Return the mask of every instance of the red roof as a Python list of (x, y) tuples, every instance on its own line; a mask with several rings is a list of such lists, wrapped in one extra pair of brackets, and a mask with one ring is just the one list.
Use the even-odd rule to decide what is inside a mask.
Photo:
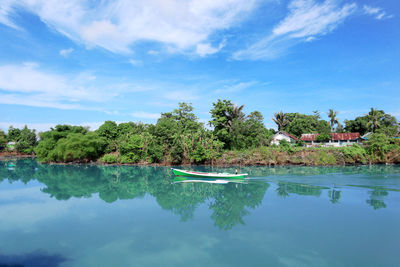
[(353, 133), (330, 133), (331, 139), (334, 141), (354, 140), (360, 138), (360, 133), (357, 132)]
[(298, 141), (299, 139), (296, 137), (286, 132), (282, 131), (281, 132), (282, 134), (287, 136), (293, 139)]
[[(360, 134), (357, 132), (353, 133), (330, 133), (331, 140), (334, 141), (340, 141), (355, 140), (359, 138), (360, 138)], [(315, 134), (302, 134), (301, 136), (301, 140), (304, 141), (315, 141), (316, 137), (320, 134), (317, 133)]]
[(316, 133), (318, 134), (302, 134), (301, 136), (301, 140), (304, 141), (315, 141), (315, 138), (320, 134)]

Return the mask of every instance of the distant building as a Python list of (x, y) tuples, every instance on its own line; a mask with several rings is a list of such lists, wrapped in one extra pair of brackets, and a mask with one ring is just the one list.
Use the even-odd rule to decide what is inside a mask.
[(349, 146), (355, 144), (361, 144), (363, 140), (358, 132), (354, 132), (356, 133), (330, 133), (330, 138), (329, 142), (315, 142), (316, 138), (319, 134), (318, 133), (314, 134), (302, 134), (301, 139), (301, 140), (305, 142), (307, 147), (318, 146), (323, 146), (330, 147), (328, 146), (336, 147)]
[(290, 143), (294, 143), (299, 140), (299, 139), (292, 135), (286, 132), (280, 131), (274, 135), (272, 139), (271, 144), (279, 145), (281, 140), (285, 140)]
[(16, 148), (15, 147), (16, 142), (8, 142), (7, 145), (7, 150), (12, 151)]

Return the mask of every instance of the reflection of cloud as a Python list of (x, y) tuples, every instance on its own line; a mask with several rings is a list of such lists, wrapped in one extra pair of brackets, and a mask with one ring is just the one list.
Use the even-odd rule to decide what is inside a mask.
[(65, 212), (72, 203), (70, 202), (59, 202), (53, 199), (51, 199), (40, 191), (40, 187), (31, 187), (27, 188), (18, 189), (2, 191), (1, 190), (0, 201), (7, 204), (1, 204), (0, 215), (0, 230), (23, 229), (24, 231), (28, 231), (32, 229), (36, 223), (53, 218), (65, 213)]
[(190, 264), (190, 266), (206, 266), (211, 262), (216, 262), (212, 251), (216, 251), (221, 241), (212, 235), (198, 234), (194, 232), (192, 234), (188, 233), (184, 236), (171, 234), (167, 231), (162, 230), (161, 232), (156, 229), (149, 231), (145, 229), (136, 229), (125, 235), (106, 243), (85, 255), (79, 262), (80, 265), (85, 266), (94, 261), (103, 263), (107, 266), (157, 266), (161, 262), (166, 266), (177, 266)]

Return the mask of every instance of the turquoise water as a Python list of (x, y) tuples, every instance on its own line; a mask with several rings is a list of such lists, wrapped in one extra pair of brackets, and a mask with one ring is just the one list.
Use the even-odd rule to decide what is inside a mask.
[[(40, 165), (33, 160), (0, 161), (0, 266), (252, 266), (400, 266), (400, 166), (310, 167), (247, 167), (240, 170), (250, 174), (248, 180), (235, 182), (215, 181), (211, 183), (175, 182), (170, 169), (166, 167)], [(185, 167), (192, 170), (233, 172), (235, 168)]]

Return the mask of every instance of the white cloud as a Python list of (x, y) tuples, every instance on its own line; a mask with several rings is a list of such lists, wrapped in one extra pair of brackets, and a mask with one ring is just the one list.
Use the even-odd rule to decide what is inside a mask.
[(108, 101), (113, 98), (126, 93), (141, 92), (151, 90), (151, 88), (129, 83), (117, 83), (119, 84), (108, 83), (103, 80), (98, 80), (92, 74), (82, 73), (72, 76), (66, 76), (58, 74), (46, 72), (45, 70), (40, 69), (38, 64), (30, 62), (19, 65), (0, 65), (0, 104), (14, 104), (38, 107), (47, 107), (61, 109), (103, 110), (99, 108), (92, 108), (82, 104), (87, 102), (96, 103), (100, 103)]
[(189, 101), (194, 100), (198, 98), (198, 96), (187, 90), (181, 90), (177, 91), (171, 91), (164, 94), (164, 98), (175, 101)]
[(161, 52), (154, 50), (149, 50), (147, 53), (147, 54), (152, 55), (157, 55)]
[(0, 24), (3, 24), (9, 27), (13, 28), (17, 30), (20, 30), (20, 28), (13, 22), (11, 18), (14, 14), (14, 10), (12, 6), (12, 4), (16, 1), (12, 0), (2, 0), (0, 3)]
[(368, 5), (364, 5), (363, 8), (363, 10), (365, 14), (374, 16), (375, 18), (379, 20), (392, 18), (394, 16), (392, 15), (387, 15), (386, 10), (385, 12), (382, 8), (369, 6)]
[(9, 19), (13, 7), (17, 5), (38, 15), (44, 23), (75, 41), (83, 43), (88, 47), (100, 47), (114, 52), (125, 53), (130, 52), (133, 44), (139, 40), (160, 42), (181, 51), (196, 49), (198, 44), (207, 43), (209, 36), (220, 30), (228, 29), (244, 19), (255, 7), (258, 0), (191, 0), (187, 1), (177, 0), (139, 0), (135, 1), (125, 0), (106, 1), (72, 0), (68, 1), (60, 0), (10, 0), (3, 4), (1, 22), (7, 25), (11, 25)]
[(196, 52), (199, 56), (204, 57), (208, 55), (214, 54), (218, 52), (225, 46), (226, 42), (226, 40), (224, 40), (216, 47), (211, 46), (211, 44), (207, 43), (203, 43), (197, 44), (196, 48)]
[(64, 57), (66, 57), (75, 50), (72, 48), (67, 48), (69, 49), (64, 49), (60, 50), (59, 54)]
[(252, 81), (248, 82), (242, 82), (232, 85), (224, 86), (223, 88), (219, 89), (216, 90), (215, 93), (232, 93), (242, 91), (253, 86), (257, 84), (257, 82), (255, 81)]
[(140, 66), (144, 63), (142, 61), (138, 60), (130, 59), (129, 62), (131, 65), (136, 66)]
[(138, 112), (134, 112), (130, 114), (131, 116), (135, 118), (146, 119), (158, 119), (160, 116), (160, 114), (156, 113), (151, 113), (140, 111), (136, 111)]
[(238, 60), (249, 59), (253, 60), (260, 59), (272, 59), (280, 56), (286, 53), (289, 48), (300, 42), (311, 41), (318, 37), (333, 31), (349, 16), (354, 13), (357, 7), (356, 3), (340, 5), (337, 0), (327, 0), (321, 3), (314, 0), (292, 0), (288, 6), (289, 12), (287, 16), (282, 20), (272, 29), (272, 33), (258, 41), (246, 49), (235, 52), (233, 58)]

